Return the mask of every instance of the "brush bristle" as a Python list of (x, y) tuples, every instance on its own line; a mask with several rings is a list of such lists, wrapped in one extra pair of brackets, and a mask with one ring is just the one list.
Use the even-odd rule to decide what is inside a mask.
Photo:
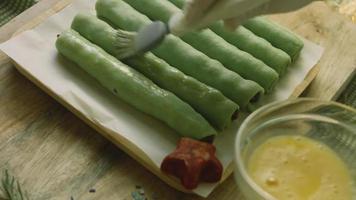
[(136, 32), (132, 32), (121, 30), (117, 30), (115, 43), (116, 55), (116, 56), (118, 59), (122, 59), (127, 58), (133, 56), (136, 52), (134, 42), (136, 35), (137, 35)]

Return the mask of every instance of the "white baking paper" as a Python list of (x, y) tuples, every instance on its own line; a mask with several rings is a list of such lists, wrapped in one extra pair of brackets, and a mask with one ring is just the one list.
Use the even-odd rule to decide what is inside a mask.
[[(52, 92), (96, 124), (101, 125), (115, 134), (119, 134), (145, 152), (155, 165), (159, 168), (160, 164), (164, 157), (173, 151), (179, 138), (173, 131), (160, 122), (134, 109), (125, 103), (119, 100), (104, 89), (92, 78), (71, 63), (59, 56), (55, 48), (55, 44), (56, 36), (64, 30), (68, 29), (74, 16), (80, 11), (94, 12), (95, 0), (75, 0), (73, 3), (32, 30), (27, 31), (8, 41), (0, 45), (0, 49), (20, 65), (23, 67), (26, 72)], [(309, 71), (319, 60), (323, 52), (322, 48), (308, 41), (305, 41), (305, 47), (302, 52), (300, 57), (293, 66), (290, 66), (286, 76), (280, 81), (274, 93), (270, 94), (265, 98), (265, 102), (287, 99), (292, 93), (296, 86), (302, 82)], [(235, 122), (228, 130), (218, 136), (215, 142), (217, 150), (217, 155), (225, 168), (232, 162), (234, 151), (234, 139), (240, 122)], [(218, 184), (201, 184), (194, 192), (199, 195), (205, 197), (209, 195)]]

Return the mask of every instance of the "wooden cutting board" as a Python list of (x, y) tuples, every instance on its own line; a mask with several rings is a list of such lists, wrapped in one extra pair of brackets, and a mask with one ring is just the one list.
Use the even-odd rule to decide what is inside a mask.
[[(12, 169), (22, 182), (34, 199), (69, 199), (71, 195), (76, 199), (130, 199), (130, 193), (135, 189), (135, 185), (140, 185), (144, 187), (150, 199), (200, 199), (190, 195), (185, 195), (168, 187), (134, 161), (111, 144), (34, 86), (15, 71), (5, 56), (0, 56), (0, 104), (4, 105), (0, 109), (0, 167)], [(326, 47), (326, 51), (319, 65), (320, 73), (305, 95), (328, 99), (335, 98), (355, 70), (356, 66), (355, 53), (356, 31), (354, 26), (322, 4), (315, 4), (299, 12), (281, 16), (273, 16), (273, 18), (305, 37)], [(48, 6), (45, 12), (37, 10), (40, 5), (35, 6), (36, 12), (30, 10), (19, 18), (24, 20), (30, 16), (38, 16), (22, 25), (17, 33), (33, 27), (68, 4), (72, 0), (64, 0), (56, 2), (52, 0), (42, 0), (39, 4), (44, 7)], [(233, 182), (232, 178), (230, 178), (212, 194), (209, 199), (236, 199), (239, 193)], [(294, 95), (299, 95), (313, 78), (314, 71), (298, 89)], [(93, 187), (97, 189), (96, 193), (89, 193), (88, 190)], [(0, 29), (0, 38), (6, 30)], [(332, 21), (326, 21), (330, 17)]]

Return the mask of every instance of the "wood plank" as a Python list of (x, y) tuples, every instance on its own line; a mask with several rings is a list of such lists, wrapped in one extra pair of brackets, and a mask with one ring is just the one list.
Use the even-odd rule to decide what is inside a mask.
[(6, 24), (4, 26), (0, 27), (0, 43), (1, 43), (9, 39), (13, 34), (27, 23), (30, 21), (36, 20), (36, 16), (37, 17), (53, 7), (53, 6), (59, 2), (58, 0), (41, 0), (41, 2), (34, 5), (19, 15), (14, 18)]
[(274, 20), (287, 27), (306, 38), (319, 44), (325, 48), (324, 54), (319, 64), (321, 67), (318, 75), (309, 88), (304, 94), (306, 96), (319, 98), (325, 100), (336, 100), (339, 95), (352, 79), (356, 71), (356, 26), (349, 19), (332, 9), (322, 2), (317, 2), (301, 10), (290, 14), (275, 15), (271, 17)]
[[(168, 186), (136, 162), (97, 133), (18, 73), (6, 57), (0, 55), (0, 115), (0, 169), (9, 168), (21, 181), (31, 195), (32, 199), (40, 200), (51, 199), (68, 199), (72, 196), (76, 199), (92, 200), (97, 199), (131, 199), (131, 192), (135, 189), (135, 185), (143, 186), (150, 200), (191, 200), (202, 199), (193, 195), (187, 195), (176, 191)], [(318, 16), (311, 14), (317, 12), (310, 7), (305, 10), (312, 9), (303, 14), (293, 13), (286, 16), (273, 17), (305, 36), (309, 36), (311, 40), (328, 45), (336, 49), (349, 48), (348, 44), (352, 42), (342, 40), (337, 32), (341, 29), (332, 29), (325, 20), (327, 15), (333, 15), (327, 9), (324, 18), (317, 19), (317, 23), (312, 23), (313, 19), (304, 17), (304, 15)], [(337, 76), (324, 72), (327, 78), (320, 77), (306, 94), (313, 96), (321, 95), (320, 98), (327, 99), (338, 94), (329, 82)], [(238, 199), (242, 198), (231, 176), (207, 199), (221, 199), (228, 200)], [(319, 65), (322, 71), (327, 66), (343, 62), (347, 65), (351, 59), (344, 54), (349, 52), (328, 50)], [(355, 34), (354, 30), (348, 31), (341, 36), (352, 39)], [(42, 14), (43, 19), (54, 13), (52, 9)], [(22, 30), (30, 27), (39, 22), (30, 21)], [(96, 193), (89, 193), (89, 188), (97, 188)], [(329, 88), (327, 96), (322, 94), (325, 88)], [(298, 19), (295, 15), (301, 16), (303, 20)], [(339, 46), (334, 43), (343, 41)], [(341, 25), (342, 30), (347, 28)], [(57, 1), (59, 2), (59, 6), (63, 1)], [(337, 58), (346, 60), (341, 61)], [(316, 8), (325, 8), (317, 6)]]

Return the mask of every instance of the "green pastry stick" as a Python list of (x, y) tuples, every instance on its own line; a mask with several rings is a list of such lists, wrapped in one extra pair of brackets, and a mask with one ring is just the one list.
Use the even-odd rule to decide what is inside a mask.
[[(151, 53), (144, 54), (145, 55), (130, 59), (126, 61), (129, 65), (145, 75), (159, 86), (175, 94), (181, 99), (189, 104), (215, 127), (219, 130), (222, 130), (227, 127), (238, 110), (238, 105), (233, 102), (224, 96), (221, 92), (202, 83), (193, 78), (186, 75)], [(105, 50), (112, 55), (116, 55), (115, 43), (117, 42), (117, 36), (120, 30), (115, 30), (107, 23), (99, 19), (94, 15), (85, 13), (81, 13), (76, 15), (72, 23), (72, 28), (84, 37)]]
[[(266, 64), (247, 53), (238, 49), (207, 28), (206, 30), (188, 33), (181, 37), (184, 41), (191, 45), (198, 50), (202, 52), (210, 57), (219, 61), (227, 68), (237, 73), (246, 79), (254, 81), (263, 87), (267, 92), (272, 90), (278, 80), (279, 76), (275, 70), (267, 66)], [(173, 4), (166, 0), (151, 0), (147, 1), (137, 0), (123, 0), (127, 3), (140, 12), (146, 15), (153, 20), (159, 20), (164, 22), (168, 22), (171, 16), (175, 13), (181, 11)]]
[[(260, 96), (263, 92), (263, 88), (253, 81), (246, 80), (237, 74), (223, 67), (223, 65), (219, 62), (210, 58), (204, 54), (198, 51), (178, 38), (172, 35), (168, 35), (160, 45), (160, 46), (153, 50), (153, 53), (184, 73), (195, 78), (200, 81), (220, 91), (227, 97), (236, 103), (242, 108), (244, 108), (250, 103), (258, 100)], [(144, 25), (150, 24), (151, 22), (147, 17), (141, 14), (123, 1), (119, 0), (98, 0), (96, 6), (98, 16), (108, 21), (122, 29), (128, 31), (136, 31)]]
[(283, 51), (271, 45), (269, 42), (262, 38), (257, 36), (249, 30), (242, 26), (240, 26), (234, 31), (226, 30), (222, 22), (218, 22), (211, 25), (210, 29), (230, 43), (234, 45), (242, 50), (247, 52), (259, 59), (275, 70), (279, 75), (283, 75), (286, 71), (288, 67), (291, 63), (291, 59), (289, 55)]
[(264, 17), (256, 17), (248, 20), (244, 25), (247, 28), (259, 36), (266, 39), (268, 41), (274, 46), (284, 51), (291, 57), (293, 62), (298, 57), (304, 45), (303, 41), (295, 34), (287, 29), (269, 20)]
[(230, 125), (232, 120), (237, 118), (237, 114), (239, 107), (236, 103), (227, 98), (219, 91), (200, 82), (193, 78), (186, 75), (177, 69), (172, 67), (163, 60), (158, 58), (153, 53), (149, 53), (141, 57), (128, 60), (128, 63), (151, 79), (156, 81), (157, 84), (170, 91), (189, 104), (199, 113), (213, 125), (217, 130), (222, 131)]
[(216, 134), (216, 132), (205, 119), (186, 103), (181, 100), (173, 94), (160, 88), (144, 76), (132, 68), (127, 66), (116, 59), (97, 46), (93, 44), (81, 36), (73, 30), (69, 30), (62, 33), (58, 38), (56, 42), (57, 50), (67, 58), (75, 63), (101, 83), (104, 87), (123, 100), (134, 107), (162, 121), (175, 130), (182, 136), (191, 137), (197, 139), (201, 139)]
[[(281, 50), (272, 46), (269, 42), (262, 38), (256, 35), (244, 27), (240, 26), (234, 31), (230, 31), (225, 28), (222, 22), (217, 22), (208, 27), (211, 29), (211, 30), (231, 44), (244, 51), (250, 54), (259, 59), (272, 68), (280, 75), (283, 75), (290, 64), (291, 63), (291, 59), (288, 54)], [(168, 0), (172, 3), (179, 8), (183, 8), (186, 0)]]

